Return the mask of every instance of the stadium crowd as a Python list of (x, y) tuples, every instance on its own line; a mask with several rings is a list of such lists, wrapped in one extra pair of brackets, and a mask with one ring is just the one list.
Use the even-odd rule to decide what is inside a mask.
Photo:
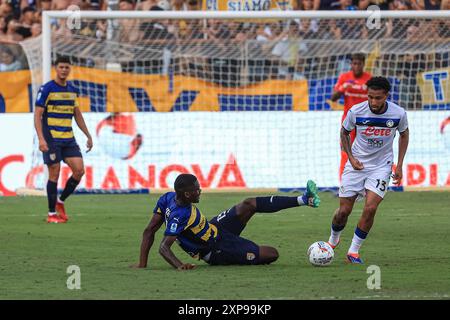
[[(43, 10), (63, 10), (70, 9), (70, 6), (76, 6), (82, 10), (106, 10), (110, 8), (114, 10), (201, 10), (203, 0), (88, 0), (0, 0), (0, 43), (15, 43), (22, 40), (39, 36), (41, 32), (41, 18)], [(378, 5), (381, 10), (450, 10), (450, 0), (294, 0), (290, 9), (295, 10), (364, 10), (371, 5)], [(251, 30), (245, 30), (246, 26), (240, 29), (232, 28), (226, 25), (211, 22), (210, 26), (205, 31), (210, 38), (233, 37), (242, 40), (252, 37), (259, 39), (271, 39), (284, 36), (279, 34), (276, 30), (271, 30), (264, 26), (260, 26)], [(287, 32), (295, 32), (301, 37), (311, 38), (316, 36), (320, 27), (315, 21), (308, 20)], [(104, 22), (84, 24), (78, 34), (104, 38), (106, 33), (106, 26)], [(322, 34), (329, 33), (328, 36), (339, 39), (344, 37), (353, 38), (360, 36), (364, 37), (368, 35), (347, 33), (346, 30), (355, 28), (331, 24)], [(168, 31), (179, 37), (204, 37), (197, 33), (189, 36), (189, 26), (184, 26), (185, 30), (176, 30), (170, 27)], [(122, 40), (135, 41), (147, 35), (144, 31), (140, 34), (123, 32), (128, 38)], [(54, 30), (60, 34), (66, 34), (65, 25), (54, 22)], [(134, 27), (135, 21), (123, 21), (123, 27)], [(397, 26), (391, 26), (387, 32), (393, 33)], [(236, 30), (235, 34), (231, 34), (229, 29)]]
[[(450, 20), (415, 19), (387, 19), (377, 28), (367, 28), (365, 19), (334, 20), (330, 19), (298, 19), (287, 21), (255, 22), (209, 20), (206, 24), (199, 20), (156, 21), (129, 19), (116, 20), (113, 24), (113, 33), (105, 20), (94, 20), (82, 21), (79, 28), (71, 30), (63, 20), (52, 19), (52, 35), (65, 39), (67, 44), (74, 43), (74, 37), (95, 38), (100, 44), (105, 39), (152, 49), (152, 54), (159, 50), (162, 55), (142, 59), (138, 58), (135, 52), (131, 53), (134, 57), (122, 67), (122, 71), (141, 73), (165, 73), (169, 64), (161, 56), (179, 45), (177, 50), (184, 50), (176, 62), (176, 71), (211, 80), (226, 86), (239, 86), (240, 69), (242, 65), (242, 43), (246, 45), (246, 59), (250, 73), (247, 82), (260, 82), (268, 77), (287, 79), (305, 78), (310, 79), (333, 76), (349, 66), (340, 66), (341, 61), (348, 62), (346, 57), (341, 57), (332, 52), (326, 53), (321, 41), (312, 42), (307, 40), (328, 40), (328, 51), (333, 49), (333, 41), (342, 40), (382, 39), (391, 47), (390, 52), (395, 52), (395, 46), (401, 43), (402, 50), (410, 48), (425, 52), (419, 46), (444, 45), (447, 49), (433, 54), (404, 54), (395, 57), (385, 54), (381, 57), (380, 71), (389, 76), (396, 76), (406, 88), (403, 95), (406, 99), (418, 102), (415, 74), (421, 70), (448, 67), (448, 43), (450, 38)], [(201, 10), (205, 7), (204, 0), (0, 0), (0, 72), (28, 69), (27, 60), (18, 42), (37, 37), (41, 34), (42, 10), (62, 10), (78, 8), (82, 10), (167, 10)], [(288, 10), (365, 10), (371, 5), (376, 5), (382, 10), (450, 10), (450, 0), (292, 0)], [(313, 57), (316, 47), (320, 46), (320, 57)], [(90, 60), (80, 65), (94, 66), (95, 62)], [(357, 43), (349, 41), (352, 46)]]

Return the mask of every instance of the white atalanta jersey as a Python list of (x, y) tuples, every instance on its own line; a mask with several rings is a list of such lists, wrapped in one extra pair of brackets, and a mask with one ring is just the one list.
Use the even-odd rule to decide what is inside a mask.
[(352, 146), (352, 152), (356, 159), (362, 162), (366, 169), (389, 165), (393, 164), (393, 143), (396, 131), (403, 132), (408, 128), (408, 124), (406, 111), (401, 107), (394, 103), (387, 101), (387, 108), (385, 112), (381, 114), (376, 114), (371, 111), (369, 107), (368, 100), (359, 104), (354, 105), (349, 111), (343, 123), (343, 127), (348, 131), (353, 130), (356, 126), (356, 138)]

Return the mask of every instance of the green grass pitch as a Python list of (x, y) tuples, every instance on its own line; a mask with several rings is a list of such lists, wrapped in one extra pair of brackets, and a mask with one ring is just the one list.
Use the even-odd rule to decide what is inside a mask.
[[(158, 195), (77, 195), (67, 199), (66, 208), (71, 219), (66, 225), (46, 224), (46, 197), (0, 197), (0, 299), (450, 299), (450, 194), (446, 192), (414, 192), (396, 193), (390, 192), (380, 207), (374, 225), (360, 252), (365, 261), (365, 265), (349, 265), (343, 262), (362, 208), (362, 202), (357, 204), (342, 235), (342, 242), (336, 250), (334, 261), (329, 267), (312, 267), (306, 259), (306, 250), (312, 242), (328, 239), (331, 217), (339, 200), (329, 193), (321, 193), (322, 201), (320, 208), (299, 207), (272, 214), (256, 214), (241, 235), (258, 243), (275, 246), (280, 254), (279, 260), (269, 266), (210, 266), (199, 260), (195, 270), (182, 272), (173, 270), (157, 253), (163, 230), (159, 231), (150, 254), (149, 269), (129, 269), (130, 264), (137, 263), (142, 232), (147, 224)], [(202, 195), (199, 208), (209, 219), (247, 197), (256, 195), (251, 193), (211, 193)], [(81, 273), (81, 290), (68, 290), (66, 283), (69, 276), (66, 269), (71, 265), (79, 265)], [(381, 289), (368, 290), (367, 281), (371, 275), (366, 271), (370, 265), (377, 265), (381, 271)], [(196, 262), (175, 245), (175, 254), (184, 262)]]

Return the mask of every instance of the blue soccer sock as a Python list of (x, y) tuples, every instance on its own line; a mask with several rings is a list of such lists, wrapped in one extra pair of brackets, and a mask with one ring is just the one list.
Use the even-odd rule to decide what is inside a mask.
[(68, 179), (68, 180), (64, 189), (60, 197), (60, 200), (63, 201), (73, 193), (75, 189), (78, 185), (80, 181), (75, 180), (72, 176)]
[(55, 182), (48, 180), (46, 189), (47, 189), (48, 206), (49, 210), (51, 213), (55, 212), (55, 208), (57, 199), (57, 182)]
[(285, 209), (299, 206), (300, 205), (298, 197), (274, 196), (268, 197), (256, 197), (256, 212), (264, 213), (268, 213), (275, 212)]

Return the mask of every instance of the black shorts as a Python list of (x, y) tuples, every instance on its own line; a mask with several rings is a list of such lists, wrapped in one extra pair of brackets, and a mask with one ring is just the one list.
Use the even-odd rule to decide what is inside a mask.
[(212, 265), (229, 265), (233, 264), (238, 265), (244, 265), (259, 264), (259, 246), (250, 240), (240, 237), (240, 234), (246, 226), (237, 218), (236, 211), (236, 207), (232, 207), (210, 220), (210, 223), (215, 225), (218, 228), (219, 238), (216, 243), (207, 262)]
[(49, 151), (43, 153), (43, 159), (45, 164), (48, 165), (54, 164), (60, 162), (66, 158), (71, 157), (78, 157), (82, 158), (81, 150), (75, 140), (70, 142), (64, 143), (58, 143), (48, 144)]

